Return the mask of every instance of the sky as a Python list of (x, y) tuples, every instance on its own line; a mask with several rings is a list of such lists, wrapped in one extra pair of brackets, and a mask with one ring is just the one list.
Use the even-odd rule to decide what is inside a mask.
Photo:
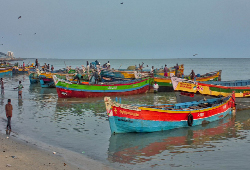
[(0, 0), (0, 52), (6, 53), (10, 51), (14, 52), (15, 57), (28, 58), (91, 59), (149, 59), (182, 58), (250, 58), (250, 0), (153, 0), (75, 0), (71, 1), (67, 0)]

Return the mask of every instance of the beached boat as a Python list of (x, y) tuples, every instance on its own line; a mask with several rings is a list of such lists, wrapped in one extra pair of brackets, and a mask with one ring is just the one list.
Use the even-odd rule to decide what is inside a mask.
[(232, 113), (233, 109), (235, 109), (235, 96), (233, 92), (232, 94), (226, 97), (220, 98), (216, 98), (205, 100), (196, 101), (185, 103), (170, 104), (154, 105), (130, 105), (122, 104), (112, 100), (110, 97), (105, 97), (104, 100), (109, 119), (110, 127), (112, 133), (142, 132), (151, 132), (168, 130), (176, 128), (186, 127), (199, 125), (204, 124), (224, 118), (227, 115)]
[(211, 98), (215, 96), (226, 96), (230, 94), (234, 91), (235, 92), (236, 102), (241, 102), (249, 98), (250, 96), (250, 80), (244, 80), (224, 81), (218, 81), (200, 82), (189, 80), (187, 80), (175, 77), (172, 77), (171, 80), (172, 80), (173, 88), (176, 92), (177, 100), (179, 102), (184, 102), (188, 101), (199, 100), (205, 97), (207, 98)]
[(69, 98), (74, 97), (78, 98), (99, 97), (110, 96), (125, 95), (129, 95), (145, 93), (149, 90), (149, 79), (132, 80), (128, 81), (108, 82), (102, 83), (104, 82), (99, 82), (99, 84), (95, 84), (91, 82), (82, 82), (81, 84), (77, 84), (71, 81), (64, 80), (59, 78), (55, 75), (53, 77), (56, 87), (58, 95), (58, 97), (63, 98)]
[(0, 67), (0, 77), (8, 75), (12, 76), (12, 67)]
[[(168, 92), (173, 91), (173, 86), (171, 81), (171, 77), (154, 77), (154, 82), (158, 82), (156, 83), (160, 86), (159, 87), (158, 91), (161, 92)], [(210, 72), (202, 75), (198, 75), (196, 78), (196, 81), (204, 82), (205, 81), (219, 81), (221, 78), (221, 73), (222, 71), (220, 70), (218, 71)], [(188, 76), (182, 76), (185, 77), (188, 79)]]

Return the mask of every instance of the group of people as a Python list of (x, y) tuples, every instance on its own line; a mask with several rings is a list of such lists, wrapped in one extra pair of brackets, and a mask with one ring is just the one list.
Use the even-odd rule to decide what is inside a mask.
[(47, 65), (46, 62), (42, 68), (43, 71), (51, 71), (49, 70), (54, 71), (54, 68), (52, 64), (50, 68), (50, 64)]
[[(9, 133), (11, 130), (11, 123), (12, 113), (13, 107), (11, 103), (11, 99), (9, 99), (8, 98), (7, 103), (5, 106), (6, 115), (7, 119), (7, 124), (6, 131)], [(21, 99), (22, 99), (22, 89), (24, 88), (21, 82), (22, 81), (19, 81), (19, 85), (15, 88), (13, 89), (18, 89), (18, 98)], [(4, 85), (3, 78), (0, 79), (1, 91), (1, 95), (4, 95)]]

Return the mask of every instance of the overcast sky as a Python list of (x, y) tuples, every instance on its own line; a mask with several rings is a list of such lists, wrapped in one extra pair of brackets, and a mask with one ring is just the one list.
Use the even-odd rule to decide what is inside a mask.
[(250, 0), (134, 0), (24, 0), (0, 0), (0, 52), (13, 51), (16, 57), (39, 58), (74, 58), (115, 59), (121, 58), (125, 59), (129, 58), (133, 59), (170, 58), (238, 58), (250, 57)]

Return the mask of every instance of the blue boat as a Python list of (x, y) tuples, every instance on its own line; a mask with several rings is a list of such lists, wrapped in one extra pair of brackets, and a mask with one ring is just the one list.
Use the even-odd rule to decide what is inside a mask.
[(4, 67), (0, 68), (0, 77), (7, 76), (12, 76), (12, 67)]
[(40, 82), (39, 75), (39, 74), (32, 72), (34, 73), (30, 73), (29, 77), (30, 83), (31, 84), (36, 84)]
[(218, 120), (223, 118), (229, 114), (231, 114), (234, 109), (235, 111), (235, 96), (233, 92), (232, 94), (226, 97), (220, 98), (215, 98), (206, 100), (196, 101), (185, 103), (170, 104), (154, 105), (132, 105), (122, 104), (112, 100), (110, 97), (105, 97), (104, 100), (106, 107), (107, 113), (109, 118), (110, 128), (112, 133), (144, 132), (152, 132), (161, 131), (184, 127), (194, 126), (204, 124)]
[(55, 88), (56, 87), (54, 82), (53, 78), (50, 78), (44, 75), (41, 75), (39, 76), (40, 82), (41, 87), (46, 88)]

